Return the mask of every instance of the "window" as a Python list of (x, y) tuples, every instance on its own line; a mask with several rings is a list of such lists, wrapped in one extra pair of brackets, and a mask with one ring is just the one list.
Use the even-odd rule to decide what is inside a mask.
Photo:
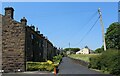
[(31, 34), (31, 39), (34, 39), (34, 36), (35, 35)]

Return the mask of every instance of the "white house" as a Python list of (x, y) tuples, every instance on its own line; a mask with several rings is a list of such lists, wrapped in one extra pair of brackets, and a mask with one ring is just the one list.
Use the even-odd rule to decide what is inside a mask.
[(66, 54), (68, 55), (72, 52), (69, 51), (67, 51)]
[(76, 54), (80, 54), (81, 52), (80, 51), (82, 50), (78, 51), (77, 50)]
[(87, 46), (85, 48), (81, 49), (81, 50), (76, 52), (76, 54), (88, 54), (92, 53), (92, 49), (91, 51)]

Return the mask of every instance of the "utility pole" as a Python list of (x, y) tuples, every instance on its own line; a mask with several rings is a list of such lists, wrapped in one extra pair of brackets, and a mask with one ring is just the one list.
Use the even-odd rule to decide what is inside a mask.
[(118, 21), (120, 24), (120, 0), (118, 3)]
[(70, 41), (69, 43), (69, 52), (70, 50)]
[(69, 43), (69, 49), (70, 47), (70, 41)]
[(100, 21), (102, 29), (102, 34), (104, 47), (104, 51), (106, 51), (106, 47), (105, 36), (104, 31), (104, 27), (102, 19), (102, 14), (100, 10), (100, 9), (99, 7), (98, 12), (100, 16)]

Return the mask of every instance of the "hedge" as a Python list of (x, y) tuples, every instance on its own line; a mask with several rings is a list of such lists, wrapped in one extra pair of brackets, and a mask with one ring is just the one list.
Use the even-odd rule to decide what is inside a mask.
[(49, 60), (46, 61), (48, 62), (27, 62), (27, 71), (50, 71), (50, 72), (54, 70), (55, 67), (59, 67), (58, 66), (62, 59), (62, 55), (58, 55), (58, 56), (53, 57), (53, 62)]
[(53, 71), (54, 67), (54, 65), (50, 62), (52, 61), (48, 61), (46, 62), (27, 62), (27, 71), (39, 71), (37, 70), (42, 71)]
[(111, 74), (116, 75), (120, 75), (120, 67), (119, 63), (120, 55), (118, 52), (119, 50), (120, 52), (120, 50), (110, 49), (106, 51), (101, 54), (102, 55), (91, 57), (90, 59), (89, 68), (97, 69), (105, 71), (107, 71)]
[(57, 55), (59, 56), (54, 56), (53, 59), (54, 64), (59, 64), (60, 63), (62, 59), (62, 55)]

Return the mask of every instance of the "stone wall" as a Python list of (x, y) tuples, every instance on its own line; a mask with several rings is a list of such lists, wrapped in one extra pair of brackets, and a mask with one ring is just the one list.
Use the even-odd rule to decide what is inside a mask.
[(2, 63), (3, 61), (2, 65), (2, 69), (6, 72), (10, 72), (19, 71), (17, 70), (25, 71), (25, 66), (26, 68), (25, 61), (26, 61), (25, 58), (25, 26), (18, 22), (12, 19), (7, 17), (8, 16), (4, 16), (3, 18), (2, 16)]
[(2, 15), (0, 13), (0, 71), (2, 71)]

